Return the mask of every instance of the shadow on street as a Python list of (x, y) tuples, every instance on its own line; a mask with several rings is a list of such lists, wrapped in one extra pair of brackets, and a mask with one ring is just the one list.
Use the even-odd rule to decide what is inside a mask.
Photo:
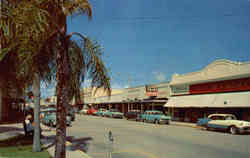
[[(73, 136), (67, 136), (66, 138), (66, 142), (67, 141), (71, 143), (70, 145), (66, 145), (66, 149), (71, 151), (80, 150), (84, 152), (87, 152), (88, 151), (89, 141), (90, 141), (94, 139), (91, 137), (80, 138), (76, 138)], [(49, 142), (47, 143), (50, 144), (42, 149), (45, 150), (55, 145), (55, 141), (56, 137), (55, 135), (51, 136), (47, 136), (43, 137)]]
[(0, 133), (2, 133), (12, 131), (25, 131), (23, 130), (25, 129), (16, 127), (8, 126), (0, 126)]

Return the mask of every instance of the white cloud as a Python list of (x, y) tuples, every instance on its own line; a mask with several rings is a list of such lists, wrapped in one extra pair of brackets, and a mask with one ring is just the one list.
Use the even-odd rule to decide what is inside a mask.
[(165, 74), (161, 72), (155, 72), (157, 71), (153, 72), (152, 72), (154, 76), (155, 79), (159, 81), (165, 81), (166, 79), (166, 75)]
[(129, 88), (129, 85), (125, 85), (124, 88)]

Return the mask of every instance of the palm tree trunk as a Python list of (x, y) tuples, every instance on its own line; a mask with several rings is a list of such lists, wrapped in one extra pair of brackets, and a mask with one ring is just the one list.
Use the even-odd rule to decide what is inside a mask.
[[(60, 42), (61, 44), (58, 51), (57, 50), (56, 58), (57, 70), (56, 75), (57, 85), (56, 89), (57, 101), (57, 108), (56, 114), (57, 118), (56, 133), (56, 141), (55, 158), (65, 158), (66, 154), (65, 148), (66, 136), (66, 109), (69, 103), (68, 89), (69, 85), (69, 75), (70, 75), (69, 71), (69, 67), (68, 46), (68, 42), (66, 38), (66, 32), (64, 32), (65, 37), (60, 37)], [(65, 29), (63, 30), (66, 30), (66, 26), (65, 24)], [(65, 16), (65, 20), (66, 22), (66, 18)]]
[(40, 140), (40, 78), (38, 73), (35, 73), (34, 75), (33, 86), (34, 102), (34, 121), (35, 125), (34, 129), (33, 146), (33, 151), (35, 152), (39, 152), (41, 151)]

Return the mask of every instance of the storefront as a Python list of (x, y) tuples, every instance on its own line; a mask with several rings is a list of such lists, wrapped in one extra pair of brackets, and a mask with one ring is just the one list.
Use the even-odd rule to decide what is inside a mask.
[(21, 122), (23, 120), (24, 116), (25, 101), (23, 99), (19, 99), (9, 98), (4, 97), (3, 96), (2, 101), (1, 118), (0, 123), (6, 123), (17, 122)]
[(139, 86), (130, 88), (123, 89), (120, 93), (117, 93), (110, 96), (106, 96), (92, 97), (84, 98), (89, 101), (84, 103), (89, 104), (90, 104), (95, 108), (97, 109), (102, 108), (109, 109), (114, 108), (124, 113), (129, 111), (138, 110), (144, 112), (142, 111), (149, 110), (159, 110), (163, 111), (164, 109), (163, 105), (167, 102), (167, 98), (169, 93), (169, 89), (168, 82), (164, 82), (166, 83), (163, 83), (152, 85)]
[(169, 109), (173, 116), (175, 120), (191, 122), (196, 122), (198, 118), (205, 117), (213, 113), (230, 113), (236, 115), (238, 119), (250, 121), (250, 62), (243, 63), (233, 62), (226, 60), (219, 60), (212, 63), (202, 70), (201, 71), (180, 75), (173, 75), (172, 80), (170, 83), (171, 91), (171, 96), (168, 102), (164, 106)]
[(168, 102), (164, 106), (170, 109), (175, 109), (175, 116), (174, 116), (176, 120), (196, 122), (198, 118), (205, 117), (213, 113), (231, 113), (236, 115), (238, 119), (246, 120), (250, 120), (250, 92), (248, 91), (246, 92), (237, 92), (225, 93), (213, 94), (191, 95), (171, 97)]

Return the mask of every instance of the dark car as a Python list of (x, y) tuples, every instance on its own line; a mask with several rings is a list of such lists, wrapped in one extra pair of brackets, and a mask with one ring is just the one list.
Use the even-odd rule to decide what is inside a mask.
[(138, 116), (138, 114), (139, 116), (141, 112), (139, 111), (130, 111), (124, 114), (126, 115), (124, 115), (128, 121), (128, 119), (132, 119), (136, 120)]

